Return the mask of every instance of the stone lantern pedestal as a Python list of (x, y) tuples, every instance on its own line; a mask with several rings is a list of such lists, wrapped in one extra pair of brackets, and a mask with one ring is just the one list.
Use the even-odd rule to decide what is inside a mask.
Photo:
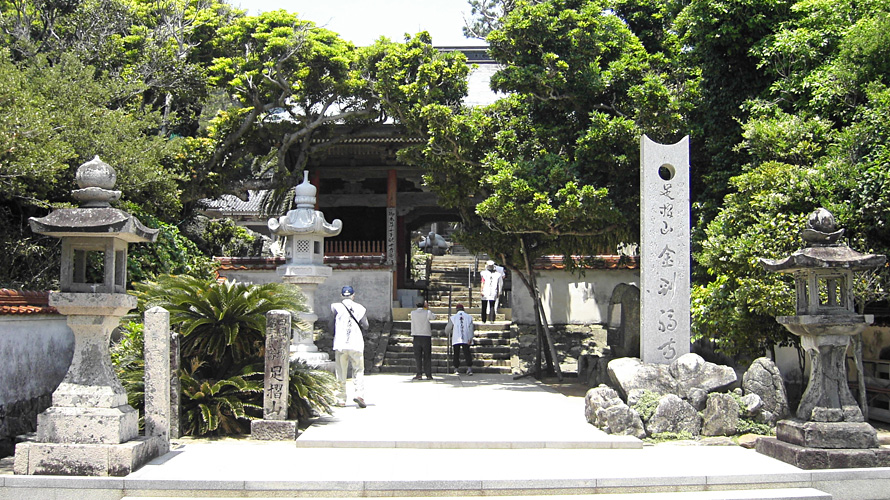
[(57, 210), (42, 218), (29, 220), (33, 232), (62, 238), (62, 271), (59, 292), (50, 293), (49, 304), (67, 317), (67, 323), (74, 336), (74, 354), (66, 376), (52, 396), (52, 406), (38, 416), (37, 442), (20, 443), (16, 446), (14, 472), (20, 474), (104, 476), (125, 476), (153, 458), (168, 451), (170, 441), (163, 436), (138, 436), (138, 412), (128, 404), (126, 392), (115, 374), (110, 358), (109, 347), (111, 333), (125, 314), (137, 305), (136, 299), (125, 292), (127, 243), (154, 241), (158, 231), (146, 228), (129, 214), (110, 207), (108, 202), (121, 194), (110, 190), (115, 180), (114, 170), (97, 158), (78, 168), (77, 179), (81, 189), (74, 191), (75, 197), (83, 202), (81, 208)]
[(853, 271), (877, 268), (886, 262), (886, 256), (861, 254), (838, 242), (844, 231), (836, 229), (833, 216), (824, 209), (819, 209), (809, 217), (807, 228), (803, 233), (806, 247), (781, 260), (760, 259), (767, 271), (792, 274), (795, 279), (797, 315), (776, 317), (777, 321), (798, 337), (810, 364), (809, 381), (798, 408), (795, 419), (783, 420), (777, 423), (776, 438), (760, 438), (756, 446), (757, 451), (804, 469), (842, 468), (890, 466), (890, 451), (879, 448), (876, 430), (867, 423), (849, 388), (847, 379), (846, 356), (851, 337), (858, 335), (873, 321), (872, 315), (855, 314), (853, 295)]

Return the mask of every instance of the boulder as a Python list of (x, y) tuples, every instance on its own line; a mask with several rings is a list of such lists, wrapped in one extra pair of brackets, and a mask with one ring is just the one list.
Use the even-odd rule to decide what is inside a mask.
[(702, 357), (694, 353), (687, 353), (674, 360), (669, 366), (669, 373), (676, 379), (679, 389), (679, 396), (687, 399), (690, 389), (699, 388), (709, 392), (713, 392), (726, 389), (737, 381), (737, 375), (731, 367), (705, 361)]
[(740, 406), (732, 396), (724, 393), (713, 393), (708, 396), (706, 407), (703, 413), (703, 423), (701, 434), (705, 436), (731, 436), (738, 433), (738, 426)]
[(597, 421), (606, 423), (602, 430), (608, 433), (618, 435), (630, 435), (642, 439), (646, 437), (646, 433), (641, 419), (638, 413), (624, 403), (600, 409), (597, 413)]
[(742, 397), (741, 401), (744, 407), (744, 415), (749, 418), (755, 418), (760, 414), (763, 407), (763, 401), (756, 393), (751, 393)]
[(678, 433), (685, 431), (693, 436), (697, 436), (701, 433), (702, 419), (694, 407), (674, 394), (669, 394), (661, 397), (654, 413), (645, 426), (646, 430), (650, 435), (667, 432)]
[(671, 376), (668, 365), (643, 363), (639, 358), (625, 358), (613, 359), (607, 367), (610, 378), (621, 394), (626, 398), (635, 389), (648, 390), (660, 394), (679, 394), (677, 381)]
[(763, 405), (758, 421), (773, 425), (779, 420), (786, 418), (789, 414), (789, 408), (787, 396), (781, 374), (773, 361), (764, 357), (755, 360), (742, 377), (742, 388), (745, 394), (756, 394), (761, 398)]
[(588, 390), (585, 396), (585, 415), (588, 422), (600, 428), (605, 427), (605, 422), (599, 422), (597, 418), (597, 412), (601, 409), (605, 409), (615, 405), (624, 404), (615, 390), (605, 385), (598, 385), (600, 386)]
[(708, 394), (708, 392), (703, 389), (699, 388), (691, 388), (688, 392), (686, 400), (698, 411), (703, 411), (706, 406)]

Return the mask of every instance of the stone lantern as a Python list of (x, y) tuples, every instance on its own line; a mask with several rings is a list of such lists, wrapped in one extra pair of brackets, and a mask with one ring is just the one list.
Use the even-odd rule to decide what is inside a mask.
[[(858, 314), (854, 310), (853, 273), (880, 267), (886, 262), (886, 256), (862, 254), (839, 242), (844, 230), (836, 228), (833, 215), (822, 207), (809, 216), (806, 229), (801, 233), (806, 246), (782, 260), (760, 259), (765, 270), (790, 274), (794, 277), (796, 293), (796, 315), (776, 317), (777, 321), (798, 337), (810, 364), (809, 381), (798, 408), (795, 420), (781, 420), (777, 426), (777, 439), (758, 444), (758, 450), (804, 468), (851, 467), (876, 466), (874, 460), (882, 457), (869, 450), (878, 448), (876, 431), (866, 422), (860, 409), (850, 392), (847, 379), (846, 354), (852, 336), (859, 335), (873, 320), (873, 316)], [(888, 456), (879, 462), (890, 460)]]
[(291, 347), (291, 358), (304, 361), (311, 366), (326, 366), (329, 362), (327, 353), (319, 352), (313, 341), (313, 325), (318, 318), (314, 311), (314, 298), (317, 287), (332, 275), (332, 269), (324, 264), (324, 238), (338, 235), (342, 229), (342, 222), (337, 218), (331, 223), (326, 222), (323, 212), (315, 210), (317, 188), (308, 181), (308, 171), (304, 171), (304, 180), (295, 188), (295, 197), (296, 209), (290, 211), (283, 217), (269, 219), (268, 226), (273, 234), (286, 238), (285, 251), (286, 263), (278, 267), (277, 271), (283, 282), (299, 286), (306, 299), (307, 312), (300, 313), (300, 317), (311, 326), (308, 330), (296, 329)]
[(49, 303), (67, 318), (67, 323), (74, 335), (74, 354), (67, 374), (52, 396), (52, 406), (38, 416), (37, 443), (23, 443), (16, 447), (15, 472), (19, 474), (124, 475), (164, 451), (162, 443), (138, 436), (138, 414), (127, 402), (127, 395), (115, 373), (109, 355), (111, 331), (119, 325), (120, 318), (137, 305), (136, 299), (125, 292), (128, 243), (155, 241), (158, 230), (146, 228), (132, 215), (111, 207), (109, 202), (120, 198), (120, 192), (112, 190), (117, 179), (114, 169), (96, 157), (78, 168), (76, 176), (79, 189), (72, 192), (82, 207), (55, 210), (45, 217), (29, 219), (31, 229), (36, 233), (61, 238), (62, 245), (60, 291), (50, 293)]

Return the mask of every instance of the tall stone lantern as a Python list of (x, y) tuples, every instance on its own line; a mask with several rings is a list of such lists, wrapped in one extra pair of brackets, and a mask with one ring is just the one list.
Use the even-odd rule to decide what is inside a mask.
[(295, 189), (295, 208), (282, 217), (269, 219), (268, 226), (273, 234), (286, 238), (285, 251), (286, 263), (276, 269), (283, 282), (299, 286), (306, 299), (307, 312), (300, 313), (300, 318), (310, 326), (309, 330), (296, 329), (291, 346), (291, 359), (305, 361), (308, 365), (317, 367), (326, 366), (329, 362), (328, 354), (319, 351), (313, 340), (313, 326), (318, 317), (314, 311), (315, 292), (318, 286), (332, 275), (332, 269), (324, 264), (324, 238), (339, 235), (342, 229), (342, 222), (336, 218), (331, 224), (326, 221), (322, 212), (315, 209), (317, 189), (308, 181), (308, 171), (304, 171), (304, 179)]
[(886, 256), (859, 253), (840, 241), (844, 231), (837, 228), (832, 214), (821, 207), (810, 215), (802, 235), (806, 246), (781, 260), (760, 259), (765, 270), (790, 274), (794, 277), (796, 294), (796, 314), (792, 316), (777, 316), (777, 321), (798, 337), (810, 364), (809, 381), (798, 408), (795, 419), (779, 421), (775, 440), (758, 440), (757, 450), (804, 468), (869, 467), (890, 464), (890, 454), (877, 453), (878, 443), (875, 429), (865, 422), (862, 412), (850, 392), (847, 379), (846, 354), (852, 337), (861, 333), (874, 319), (872, 315), (856, 314), (854, 307), (853, 284), (854, 272), (878, 268), (886, 263)]
[(112, 367), (109, 351), (111, 331), (119, 325), (120, 318), (137, 305), (136, 299), (125, 292), (128, 243), (155, 241), (158, 230), (146, 228), (134, 216), (110, 206), (110, 202), (120, 197), (120, 191), (112, 190), (116, 182), (116, 171), (97, 156), (77, 169), (76, 178), (79, 189), (72, 192), (82, 207), (55, 210), (45, 217), (29, 219), (31, 228), (35, 233), (61, 238), (62, 244), (60, 290), (49, 293), (49, 303), (67, 318), (67, 323), (74, 335), (74, 355), (67, 374), (52, 396), (52, 406), (38, 416), (37, 442), (17, 445), (14, 470), (18, 474), (124, 475), (166, 450), (162, 443), (138, 436), (138, 412), (127, 403), (127, 395)]

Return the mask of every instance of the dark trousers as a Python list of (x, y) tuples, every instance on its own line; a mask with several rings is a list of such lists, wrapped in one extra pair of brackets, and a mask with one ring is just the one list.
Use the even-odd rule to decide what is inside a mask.
[(495, 304), (496, 300), (481, 300), (481, 314), (482, 322), (484, 323), (488, 320), (488, 316), (490, 313), (492, 323), (496, 320)]
[(454, 351), (453, 356), (453, 360), (454, 368), (457, 369), (460, 367), (460, 356), (461, 350), (463, 350), (466, 363), (468, 367), (472, 367), (473, 360), (470, 345), (465, 343), (453, 344)]
[(416, 365), (416, 374), (419, 376), (424, 374), (428, 377), (432, 378), (431, 357), (431, 336), (413, 336), (413, 347)]

